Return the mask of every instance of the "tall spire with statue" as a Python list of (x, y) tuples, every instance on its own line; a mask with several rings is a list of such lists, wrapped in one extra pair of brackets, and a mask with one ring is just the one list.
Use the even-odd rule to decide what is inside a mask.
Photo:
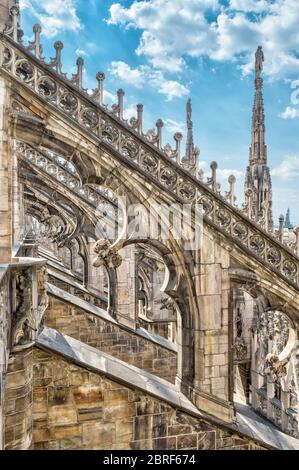
[(193, 133), (192, 109), (191, 99), (189, 98), (186, 105), (186, 124), (187, 128), (186, 147), (186, 151), (185, 156), (182, 160), (182, 164), (186, 169), (196, 171), (197, 167), (199, 153), (199, 149), (194, 146)]
[(191, 99), (189, 98), (187, 102), (186, 109), (187, 130), (186, 151), (186, 157), (185, 157), (188, 162), (192, 162), (193, 160), (194, 145), (193, 138), (193, 129), (192, 114), (192, 110)]
[(290, 212), (290, 208), (288, 208), (285, 219), (285, 228), (290, 229), (288, 230), (292, 230), (294, 227), (292, 223), (291, 222)]
[(247, 168), (245, 182), (245, 206), (248, 216), (256, 222), (260, 223), (268, 231), (273, 231), (272, 196), (272, 185), (269, 167), (267, 165), (267, 147), (265, 143), (265, 120), (263, 96), (263, 79), (261, 78), (263, 70), (264, 54), (261, 46), (258, 46), (255, 56), (255, 95), (252, 118), (252, 136), (249, 154), (249, 165)]

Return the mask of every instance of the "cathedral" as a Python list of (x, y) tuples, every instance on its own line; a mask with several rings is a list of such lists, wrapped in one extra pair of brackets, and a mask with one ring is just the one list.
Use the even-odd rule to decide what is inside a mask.
[(217, 162), (211, 162), (209, 175), (200, 170), (200, 150), (194, 143), (191, 99), (186, 104), (186, 145), (182, 145), (183, 134), (176, 132), (172, 144), (163, 143), (163, 121), (158, 119), (153, 129), (145, 130), (142, 104), (137, 104), (135, 118), (124, 119), (125, 93), (121, 88), (117, 93), (117, 101), (111, 108), (104, 103), (105, 73), (96, 74), (97, 88), (91, 92), (84, 89), (84, 60), (78, 57), (75, 72), (70, 79), (63, 71), (63, 42), (54, 43), (54, 58), (46, 59), (43, 54), (41, 26), (33, 24), (33, 40), (27, 44), (23, 37), (19, 0), (0, 0), (0, 370), (0, 450), (145, 450), (166, 451), (221, 450), (299, 450), (299, 358), (298, 339), (299, 315), (299, 229), (292, 226), (289, 213), (275, 224), (273, 217), (271, 177), (267, 152), (263, 84), (264, 52), (260, 46), (256, 49), (254, 91), (249, 156), (244, 189), (244, 204), (237, 204), (235, 176), (231, 175), (223, 191), (217, 175)]

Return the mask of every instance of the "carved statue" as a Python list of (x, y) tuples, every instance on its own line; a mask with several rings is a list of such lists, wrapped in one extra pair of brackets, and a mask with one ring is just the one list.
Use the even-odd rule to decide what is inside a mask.
[(16, 293), (17, 307), (12, 319), (12, 336), (13, 346), (27, 343), (32, 341), (32, 333), (34, 330), (32, 312), (32, 277), (31, 272), (29, 269), (16, 273)]
[(273, 380), (277, 380), (285, 376), (287, 372), (286, 365), (286, 361), (284, 362), (280, 362), (278, 356), (272, 353), (269, 353), (266, 357), (264, 367), (264, 373), (268, 376)]
[(245, 360), (247, 356), (247, 351), (248, 351), (247, 347), (243, 338), (238, 337), (238, 338), (235, 339), (234, 349), (235, 357), (236, 360)]
[(261, 75), (263, 70), (264, 54), (261, 46), (259, 46), (256, 52), (255, 57), (255, 64), (256, 78), (260, 78)]
[(94, 267), (99, 267), (105, 265), (111, 268), (117, 268), (121, 265), (122, 261), (122, 257), (117, 253), (117, 249), (115, 247), (111, 247), (111, 245), (109, 241), (105, 239), (100, 239), (102, 240), (97, 241), (95, 245), (94, 251), (98, 256), (94, 259), (93, 264)]

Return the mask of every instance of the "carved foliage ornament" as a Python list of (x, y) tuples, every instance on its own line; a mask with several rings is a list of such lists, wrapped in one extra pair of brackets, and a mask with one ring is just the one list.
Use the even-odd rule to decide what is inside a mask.
[(104, 239), (100, 239), (102, 240), (97, 241), (95, 245), (94, 252), (98, 255), (93, 262), (93, 266), (97, 267), (104, 266), (104, 265), (111, 268), (117, 268), (121, 265), (122, 261), (122, 257), (118, 253), (116, 248), (112, 247), (109, 241)]
[(34, 328), (33, 324), (32, 305), (32, 277), (31, 268), (26, 270), (20, 271), (15, 273), (16, 287), (16, 309), (13, 315), (12, 322), (12, 340), (13, 346), (24, 344), (32, 341)]

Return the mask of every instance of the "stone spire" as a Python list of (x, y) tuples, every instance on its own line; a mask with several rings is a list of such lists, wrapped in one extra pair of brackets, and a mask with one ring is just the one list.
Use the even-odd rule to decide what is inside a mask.
[(272, 201), (272, 187), (269, 167), (267, 165), (267, 147), (265, 143), (265, 120), (263, 96), (263, 80), (261, 77), (263, 69), (264, 54), (261, 46), (258, 46), (255, 56), (255, 95), (252, 118), (252, 136), (249, 154), (249, 165), (247, 168), (245, 183), (245, 199), (249, 217), (255, 221), (263, 225), (266, 230), (273, 231)]
[(192, 110), (191, 99), (189, 98), (186, 105), (186, 121), (187, 129), (186, 148), (186, 152), (184, 157), (183, 157), (181, 162), (183, 167), (189, 171), (196, 173), (197, 169), (198, 159), (200, 152), (198, 148), (194, 146), (193, 133)]
[(290, 213), (290, 209), (288, 208), (285, 219), (285, 227), (290, 230), (294, 228), (293, 224), (291, 222)]
[(6, 25), (10, 25), (11, 24), (11, 20), (10, 9), (14, 6), (18, 7), (19, 9), (19, 0), (0, 0), (0, 32), (4, 31)]
[(186, 149), (185, 162), (190, 165), (193, 164), (194, 154), (193, 130), (192, 114), (192, 110), (191, 99), (189, 98), (187, 102), (186, 109), (187, 130)]

